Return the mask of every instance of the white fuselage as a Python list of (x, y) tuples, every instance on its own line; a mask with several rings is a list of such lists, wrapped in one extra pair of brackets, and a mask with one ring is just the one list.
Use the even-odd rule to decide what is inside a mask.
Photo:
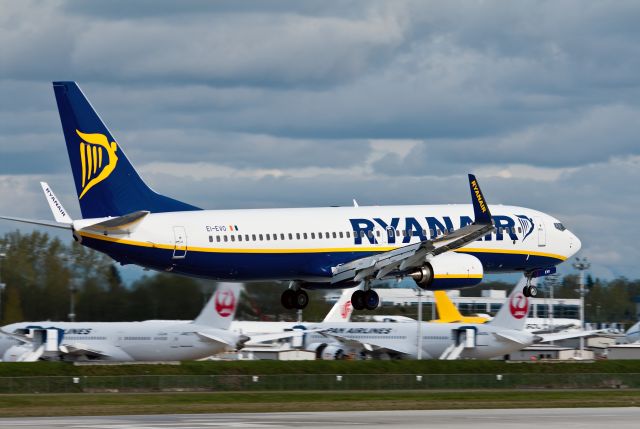
[[(104, 252), (122, 263), (133, 263), (150, 268), (221, 280), (241, 281), (264, 280), (297, 280), (330, 286), (332, 267), (369, 255), (391, 250), (412, 243), (438, 236), (472, 222), (473, 210), (471, 205), (432, 205), (424, 206), (339, 207), (327, 208), (234, 210), (152, 213), (135, 223), (125, 232), (80, 230), (101, 219), (85, 219), (74, 222), (75, 235), (83, 244)], [(496, 232), (455, 251), (475, 256), (481, 261), (485, 272), (527, 271), (554, 266), (577, 252), (581, 242), (556, 219), (541, 212), (520, 207), (493, 205), (492, 210)]]
[[(17, 330), (25, 330), (30, 327), (47, 328), (56, 328), (65, 332), (59, 344), (71, 350), (76, 349), (91, 351), (86, 353), (78, 352), (77, 357), (83, 359), (94, 359), (114, 361), (164, 361), (201, 359), (215, 354), (235, 349), (226, 344), (205, 338), (197, 333), (211, 333), (218, 338), (227, 338), (232, 343), (235, 336), (227, 331), (194, 324), (187, 321), (144, 321), (142, 322), (27, 322), (11, 324), (2, 328), (4, 332), (11, 333)], [(22, 343), (7, 334), (0, 333), (0, 352), (4, 360), (13, 360), (6, 354), (11, 352), (11, 348)], [(49, 353), (51, 359), (59, 358), (60, 353)], [(73, 359), (72, 353), (64, 359)], [(43, 357), (48, 358), (46, 353)]]

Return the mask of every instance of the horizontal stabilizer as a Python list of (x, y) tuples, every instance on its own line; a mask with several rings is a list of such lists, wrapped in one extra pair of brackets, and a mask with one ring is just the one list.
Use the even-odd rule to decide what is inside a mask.
[(72, 230), (72, 224), (54, 222), (54, 221), (39, 220), (20, 218), (4, 216), (0, 216), (0, 219), (2, 219), (19, 222), (38, 225), (63, 229)]
[(148, 211), (139, 211), (117, 217), (111, 218), (107, 220), (82, 228), (82, 230), (90, 230), (114, 233), (128, 233), (133, 225), (141, 220), (151, 212)]

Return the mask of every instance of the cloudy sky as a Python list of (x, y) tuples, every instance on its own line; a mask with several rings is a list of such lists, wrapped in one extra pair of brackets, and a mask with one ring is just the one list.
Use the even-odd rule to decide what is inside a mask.
[[(76, 79), (144, 177), (156, 190), (205, 208), (289, 207), (348, 205), (354, 197), (363, 205), (468, 202), (466, 172), (476, 172), (489, 202), (519, 205), (542, 210), (559, 218), (583, 240), (582, 255), (593, 261), (592, 273), (601, 277), (640, 277), (640, 230), (635, 223), (640, 204), (640, 43), (640, 4), (636, 1), (466, 1), (462, 2), (398, 1), (118, 1), (100, 2), (0, 0), (0, 213), (49, 219), (50, 213), (37, 181), (48, 180), (73, 214), (80, 215), (50, 81)], [(1, 222), (0, 234), (19, 226)]]

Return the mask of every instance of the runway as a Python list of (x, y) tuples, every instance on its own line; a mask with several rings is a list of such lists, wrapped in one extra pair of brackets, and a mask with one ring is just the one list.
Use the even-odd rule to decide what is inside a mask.
[(77, 429), (81, 428), (96, 429), (150, 429), (154, 428), (171, 429), (228, 428), (279, 428), (352, 429), (360, 427), (422, 428), (427, 427), (453, 429), (480, 429), (541, 427), (547, 428), (594, 428), (613, 427), (617, 429), (628, 428), (637, 428), (640, 420), (640, 408), (623, 408), (517, 409), (491, 410), (450, 410), (404, 411), (265, 413), (228, 414), (150, 415), (93, 417), (25, 418), (10, 418), (0, 419), (0, 428), (54, 428)]

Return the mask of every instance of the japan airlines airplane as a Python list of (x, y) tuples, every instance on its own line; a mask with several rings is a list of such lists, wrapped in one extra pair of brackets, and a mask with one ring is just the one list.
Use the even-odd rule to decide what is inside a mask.
[[(285, 308), (304, 308), (308, 302), (307, 288), (347, 288), (363, 284), (351, 297), (354, 309), (375, 309), (379, 303), (379, 296), (370, 286), (372, 280), (410, 276), (423, 288), (435, 290), (472, 286), (480, 282), (485, 272), (523, 272), (530, 278), (556, 271), (554, 267), (580, 250), (581, 241), (558, 220), (542, 212), (516, 206), (495, 206), (491, 212), (474, 175), (469, 175), (472, 204), (233, 210), (205, 210), (156, 193), (142, 180), (112, 135), (75, 82), (53, 82), (54, 90), (83, 219), (73, 220), (47, 184), (42, 186), (57, 222), (4, 217), (8, 219), (68, 229), (81, 244), (105, 253), (122, 264), (136, 264), (147, 268), (225, 281), (279, 280), (291, 282), (281, 296)], [(524, 288), (525, 295), (535, 295), (537, 289), (528, 285)]]
[(523, 330), (530, 301), (521, 291), (528, 279), (523, 277), (493, 320), (485, 323), (445, 323), (423, 322), (419, 324), (415, 321), (403, 323), (391, 322), (355, 322), (309, 323), (299, 324), (290, 332), (284, 334), (292, 338), (296, 335), (303, 335), (303, 347), (310, 351), (314, 351), (318, 359), (330, 360), (348, 358), (356, 359), (393, 357), (414, 359), (418, 357), (418, 337), (421, 335), (422, 359), (447, 359), (468, 358), (486, 359), (511, 353), (542, 339)]
[(249, 338), (233, 332), (229, 329), (235, 314), (239, 298), (240, 288), (235, 284), (221, 283), (198, 317), (192, 321), (173, 321), (153, 320), (138, 322), (53, 322), (49, 321), (16, 323), (2, 327), (0, 334), (0, 355), (6, 361), (64, 360), (149, 361), (190, 360), (205, 358), (212, 355), (241, 348)]
[(316, 352), (317, 359), (333, 360), (350, 357), (356, 359), (375, 357), (416, 358), (418, 354), (418, 337), (421, 335), (422, 359), (444, 359), (451, 360), (460, 358), (487, 359), (505, 355), (539, 342), (545, 342), (590, 335), (584, 332), (534, 333), (524, 330), (530, 305), (530, 299), (524, 296), (522, 289), (528, 281), (524, 275), (522, 279), (514, 288), (492, 321), (480, 323), (451, 323), (423, 322), (419, 325), (416, 321), (404, 323), (386, 322), (306, 323), (293, 328), (304, 336), (304, 346), (307, 350)]

